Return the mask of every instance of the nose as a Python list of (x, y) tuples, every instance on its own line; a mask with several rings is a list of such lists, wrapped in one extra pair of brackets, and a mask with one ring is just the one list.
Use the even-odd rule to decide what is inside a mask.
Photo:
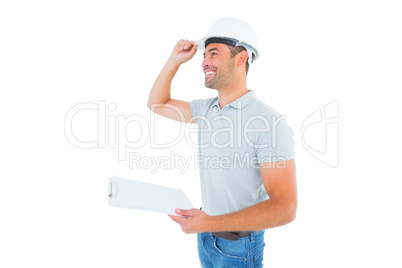
[(202, 63), (201, 67), (204, 69), (209, 66), (209, 60), (208, 62), (207, 57), (205, 57)]

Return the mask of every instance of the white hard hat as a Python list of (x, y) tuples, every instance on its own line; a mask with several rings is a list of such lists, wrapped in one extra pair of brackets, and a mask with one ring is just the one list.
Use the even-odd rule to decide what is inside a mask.
[(258, 58), (260, 54), (257, 35), (253, 28), (250, 25), (243, 21), (235, 18), (227, 17), (222, 17), (213, 24), (208, 32), (207, 36), (197, 42), (198, 49), (204, 50), (208, 43), (223, 43), (234, 46), (241, 46), (245, 47), (248, 53), (249, 57), (248, 61), (249, 63), (253, 62), (252, 55), (254, 53), (254, 60)]

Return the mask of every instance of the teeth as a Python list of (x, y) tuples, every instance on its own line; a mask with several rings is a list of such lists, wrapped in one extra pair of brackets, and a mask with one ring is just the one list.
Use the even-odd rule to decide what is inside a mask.
[(212, 74), (216, 72), (213, 71), (210, 71), (206, 72), (206, 75)]

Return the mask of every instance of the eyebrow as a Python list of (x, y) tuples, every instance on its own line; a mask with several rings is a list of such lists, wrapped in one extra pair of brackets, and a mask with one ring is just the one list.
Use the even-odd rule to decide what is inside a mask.
[[(215, 50), (219, 52), (219, 49), (215, 48), (212, 48), (207, 51), (208, 53), (212, 51), (216, 51)], [(203, 56), (205, 56), (205, 52), (204, 51)]]

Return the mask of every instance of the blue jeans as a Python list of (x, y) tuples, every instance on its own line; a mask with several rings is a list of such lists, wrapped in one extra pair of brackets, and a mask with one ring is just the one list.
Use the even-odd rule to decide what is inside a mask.
[(260, 231), (255, 235), (253, 232), (251, 237), (240, 238), (238, 241), (232, 241), (213, 236), (211, 233), (198, 233), (198, 248), (200, 263), (203, 268), (227, 268), (231, 267), (240, 268), (242, 267), (247, 268), (262, 267), (263, 255), (265, 243), (264, 240), (264, 231)]

